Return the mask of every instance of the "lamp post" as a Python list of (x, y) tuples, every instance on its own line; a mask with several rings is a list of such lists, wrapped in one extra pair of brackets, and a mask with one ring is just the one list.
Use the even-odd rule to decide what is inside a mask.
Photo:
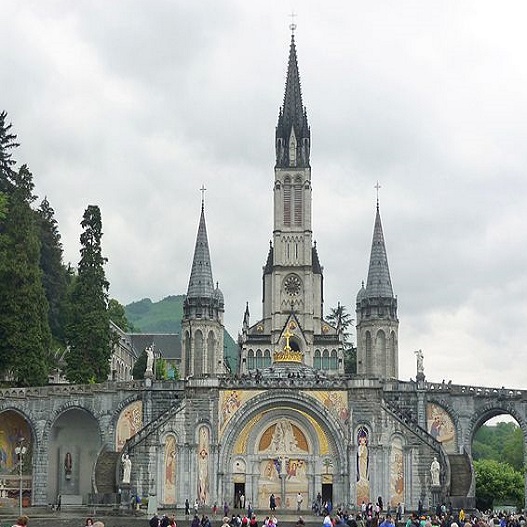
[(26, 454), (27, 450), (23, 443), (25, 438), (21, 438), (19, 442), (18, 446), (15, 447), (15, 453), (18, 457), (19, 461), (19, 516), (22, 516), (23, 502), (22, 483), (23, 485), (23, 456)]

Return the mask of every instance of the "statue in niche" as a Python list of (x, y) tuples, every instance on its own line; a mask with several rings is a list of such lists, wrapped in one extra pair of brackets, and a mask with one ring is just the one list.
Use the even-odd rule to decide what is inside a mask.
[(65, 477), (67, 480), (71, 479), (73, 464), (72, 456), (70, 452), (68, 451), (65, 456), (64, 463), (64, 467)]

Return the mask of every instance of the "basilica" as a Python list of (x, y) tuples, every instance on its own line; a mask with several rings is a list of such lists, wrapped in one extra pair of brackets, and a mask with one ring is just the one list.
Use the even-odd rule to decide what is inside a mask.
[(351, 509), (382, 498), (385, 506), (417, 509), (419, 502), (430, 508), (445, 501), (456, 507), (474, 507), (475, 481), (471, 452), (473, 435), (488, 418), (505, 413), (514, 416), (527, 438), (527, 392), (427, 382), (418, 354), (416, 379), (407, 383), (398, 379), (398, 318), (378, 203), (372, 216), (373, 234), (367, 281), (359, 288), (356, 300), (357, 374), (347, 375), (344, 369), (344, 336), (341, 321), (330, 322), (323, 317), (324, 285), (323, 270), (312, 233), (311, 132), (302, 96), (294, 31), (291, 37), (284, 97), (275, 131), (274, 179), (271, 198), (274, 204), (272, 241), (268, 249), (263, 247), (262, 312), (252, 321), (247, 307), (239, 335), (237, 372), (227, 367), (224, 355), (224, 297), (213, 278), (203, 201), (182, 321), (180, 380), (156, 381), (148, 362), (144, 380), (114, 380), (94, 385), (66, 385), (0, 390), (0, 502), (22, 497), (25, 504), (41, 505), (54, 502), (60, 494), (62, 504), (108, 504), (138, 500), (155, 509), (173, 509), (197, 501), (203, 507), (234, 505), (240, 495), (255, 509), (268, 510), (272, 495), (278, 510), (297, 510), (299, 494), (303, 497), (301, 508), (309, 509), (317, 497)]

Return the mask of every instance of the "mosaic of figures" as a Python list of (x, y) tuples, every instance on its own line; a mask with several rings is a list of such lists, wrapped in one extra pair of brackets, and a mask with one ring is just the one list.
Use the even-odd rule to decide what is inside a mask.
[(135, 401), (124, 408), (121, 413), (117, 422), (116, 429), (116, 450), (121, 451), (126, 441), (138, 432), (143, 427), (143, 410), (142, 401)]
[(396, 509), (399, 503), (404, 503), (404, 462), (403, 443), (401, 437), (394, 437), (391, 442), (390, 461), (390, 505), (392, 509)]
[(220, 392), (220, 397), (219, 406), (220, 410), (219, 421), (219, 426), (220, 436), (226, 426), (238, 409), (246, 402), (260, 393), (262, 391), (252, 390), (228, 390)]
[(310, 396), (314, 397), (321, 402), (331, 415), (343, 424), (347, 423), (350, 417), (350, 412), (348, 406), (347, 393), (340, 391), (320, 391), (318, 392), (303, 392)]
[(429, 434), (444, 446), (446, 453), (457, 453), (456, 443), (457, 445), (455, 427), (452, 419), (444, 408), (434, 403), (427, 403), (427, 427)]
[(198, 449), (197, 454), (198, 476), (198, 482), (197, 495), (200, 504), (209, 504), (209, 471), (210, 437), (210, 430), (205, 426), (203, 425), (198, 428)]
[(22, 441), (27, 450), (25, 456), (24, 463), (31, 468), (31, 458), (29, 457), (31, 453), (31, 432), (27, 422), (20, 414), (10, 411), (0, 413), (0, 474), (10, 474), (18, 465), (18, 457), (14, 449), (20, 445)]
[(369, 469), (370, 462), (368, 445), (369, 443), (369, 433), (367, 429), (361, 426), (357, 432), (357, 483), (356, 487), (357, 499), (357, 504), (360, 505), (364, 502), (366, 504), (370, 502), (370, 492)]
[[(308, 492), (308, 462), (304, 458), (309, 452), (308, 442), (304, 433), (298, 426), (287, 419), (280, 419), (265, 430), (261, 436), (258, 447), (258, 454), (264, 457), (260, 463), (260, 474), (257, 499), (258, 507), (268, 509), (270, 496), (274, 495), (277, 507), (290, 509), (296, 506), (296, 497), (299, 492), (306, 496)], [(286, 503), (281, 503), (282, 489), (283, 484), (285, 491), (284, 498)]]
[(172, 435), (168, 435), (165, 442), (164, 461), (164, 503), (176, 505), (176, 438)]

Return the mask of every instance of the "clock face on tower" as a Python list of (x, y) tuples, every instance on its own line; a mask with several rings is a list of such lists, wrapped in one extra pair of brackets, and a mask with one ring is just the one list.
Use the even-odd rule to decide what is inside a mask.
[(289, 274), (284, 280), (283, 284), (284, 290), (289, 296), (295, 296), (299, 295), (301, 291), (302, 283), (300, 277), (295, 274)]

